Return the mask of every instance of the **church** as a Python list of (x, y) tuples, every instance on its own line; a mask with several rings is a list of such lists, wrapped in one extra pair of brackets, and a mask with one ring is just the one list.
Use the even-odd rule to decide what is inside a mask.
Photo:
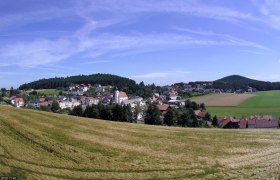
[(122, 91), (116, 90), (115, 93), (115, 103), (120, 104), (121, 104), (126, 100), (128, 100), (128, 97), (126, 93)]

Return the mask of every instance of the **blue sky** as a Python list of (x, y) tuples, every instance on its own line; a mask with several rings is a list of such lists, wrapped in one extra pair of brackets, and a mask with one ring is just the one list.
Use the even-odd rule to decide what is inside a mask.
[(276, 0), (157, 0), (58, 0), (1, 0), (0, 5), (0, 87), (17, 87), (21, 84), (42, 78), (66, 76), (82, 74), (109, 73), (127, 77), (147, 83), (155, 83), (159, 85), (200, 80), (215, 80), (227, 75), (238, 74), (261, 80), (274, 81), (280, 81), (280, 1)]

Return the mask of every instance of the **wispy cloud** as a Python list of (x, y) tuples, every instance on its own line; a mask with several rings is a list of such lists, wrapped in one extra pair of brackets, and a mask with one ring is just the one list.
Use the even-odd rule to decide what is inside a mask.
[[(185, 28), (174, 28), (177, 32), (172, 32), (158, 33), (152, 32), (142, 33), (138, 32), (129, 33), (103, 32), (97, 31), (103, 28), (107, 28), (116, 24), (129, 22), (132, 18), (140, 16), (141, 18), (146, 13), (164, 13), (166, 12), (228, 21), (232, 22), (241, 21), (250, 21), (259, 22), (260, 19), (249, 13), (245, 13), (222, 6), (195, 0), (186, 1), (180, 0), (175, 2), (168, 0), (137, 0), (133, 1), (125, 0), (114, 1), (108, 0), (94, 0), (70, 2), (64, 7), (49, 7), (21, 13), (16, 13), (6, 16), (0, 17), (0, 27), (18, 26), (36, 22), (40, 22), (65, 17), (73, 17), (78, 18), (80, 22), (79, 27), (70, 34), (60, 36), (56, 38), (38, 38), (12, 43), (8, 43), (0, 48), (0, 57), (2, 61), (0, 66), (6, 66), (17, 65), (21, 67), (35, 67), (58, 63), (58, 62), (67, 60), (74, 56), (78, 55), (83, 58), (105, 58), (109, 56), (119, 55), (124, 56), (154, 51), (161, 51), (166, 49), (179, 48), (191, 46), (233, 46), (251, 48), (262, 50), (271, 50), (259, 43), (228, 35), (211, 32), (198, 31)], [(265, 16), (272, 16), (271, 4), (266, 2), (262, 12)], [(93, 61), (79, 64), (90, 64), (105, 63), (104, 61)], [(104, 14), (101, 16), (97, 15)]]
[(112, 61), (104, 60), (98, 60), (100, 61), (96, 61), (86, 62), (82, 63), (82, 65), (95, 64), (99, 64), (108, 63)]
[[(134, 54), (161, 50), (173, 48), (192, 46), (236, 46), (247, 47), (265, 50), (269, 49), (256, 43), (228, 36), (223, 37), (222, 39), (218, 39), (201, 37), (196, 37), (188, 35), (168, 33), (158, 34), (138, 34), (115, 35), (109, 34), (102, 34), (98, 36), (92, 37), (89, 36), (80, 38), (81, 37), (76, 38), (68, 37), (55, 40), (40, 39), (29, 42), (19, 42), (15, 44), (10, 44), (0, 48), (0, 56), (3, 61), (0, 66), (4, 66), (17, 65), (23, 67), (32, 67), (51, 64), (66, 60), (76, 55), (88, 58), (95, 58), (105, 56), (113, 56), (114, 54), (127, 55), (130, 53)], [(93, 61), (91, 62), (85, 62), (89, 64), (104, 63), (106, 61)]]
[(278, 30), (280, 30), (280, 2), (276, 0), (251, 0), (251, 1), (256, 7), (259, 12), (260, 12), (262, 21), (263, 23), (268, 25), (269, 26)]
[(166, 72), (156, 72), (144, 74), (132, 76), (132, 78), (139, 79), (146, 79), (163, 78), (170, 78), (181, 77), (185, 77), (189, 75), (190, 73), (191, 72), (181, 71), (168, 71)]
[(241, 46), (245, 46), (259, 49), (269, 51), (271, 50), (269, 48), (262, 45), (258, 43), (254, 42), (239, 38), (230, 35), (224, 34), (211, 32), (195, 30), (187, 28), (173, 27), (174, 30), (176, 30), (193, 34), (204, 36), (216, 37), (223, 40), (225, 45), (227, 44), (228, 45)]

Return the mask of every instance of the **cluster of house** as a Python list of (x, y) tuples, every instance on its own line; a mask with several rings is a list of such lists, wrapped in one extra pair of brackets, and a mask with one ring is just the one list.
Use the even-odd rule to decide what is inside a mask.
[[(167, 87), (165, 92), (161, 95), (158, 93), (154, 93), (153, 96), (145, 100), (141, 97), (137, 96), (133, 96), (129, 97), (125, 92), (117, 90), (113, 91), (112, 92), (113, 86), (105, 86), (97, 85), (91, 86), (91, 84), (77, 84), (69, 87), (69, 92), (66, 97), (65, 95), (41, 97), (36, 100), (31, 100), (25, 104), (24, 99), (14, 96), (9, 99), (12, 105), (19, 108), (24, 106), (35, 107), (51, 107), (53, 102), (53, 101), (57, 101), (61, 109), (72, 109), (75, 107), (80, 105), (84, 108), (89, 105), (97, 105), (101, 103), (105, 105), (114, 104), (126, 105), (130, 105), (132, 112), (137, 112), (137, 121), (143, 121), (147, 103), (152, 103), (157, 105), (161, 113), (161, 118), (163, 118), (167, 111), (169, 107), (174, 107), (185, 106), (185, 101), (180, 99), (182, 98), (178, 94), (176, 87), (171, 86)], [(242, 128), (240, 129), (249, 128), (278, 128), (279, 126), (277, 119), (271, 116), (253, 116), (247, 119), (243, 119), (230, 117), (219, 117), (218, 121), (221, 128)], [(198, 119), (203, 119), (205, 116), (205, 112), (200, 110), (196, 110), (195, 113)], [(190, 89), (193, 88), (204, 88), (210, 84), (204, 84), (200, 85), (198, 84), (194, 87), (188, 84), (186, 87)], [(86, 95), (90, 90), (94, 90), (97, 95), (94, 97)], [(255, 90), (251, 88), (252, 92)]]
[(238, 90), (231, 89), (225, 90), (221, 89), (217, 89), (213, 88), (213, 82), (192, 82), (190, 83), (183, 83), (183, 85), (181, 87), (177, 85), (173, 85), (170, 87), (177, 89), (182, 88), (184, 89), (180, 89), (184, 92), (189, 92), (189, 93), (193, 92), (206, 93), (234, 93), (238, 94), (246, 92), (256, 92), (256, 88), (249, 87), (246, 89), (236, 89)]
[(241, 129), (250, 128), (248, 129), (257, 128), (278, 128), (279, 126), (279, 124), (276, 118), (275, 118), (270, 115), (265, 115), (263, 116), (252, 116), (249, 118), (243, 119), (231, 117), (218, 117), (218, 121), (221, 128), (228, 129)]

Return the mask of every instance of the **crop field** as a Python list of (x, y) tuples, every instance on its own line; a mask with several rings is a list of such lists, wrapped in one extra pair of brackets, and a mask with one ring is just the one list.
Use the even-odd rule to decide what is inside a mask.
[(54, 89), (42, 89), (38, 90), (35, 90), (39, 93), (40, 93), (48, 95), (59, 95), (60, 90)]
[(245, 101), (255, 96), (254, 94), (239, 94), (229, 93), (225, 93), (223, 94), (213, 94), (192, 98), (192, 100), (197, 102), (198, 103), (205, 103), (207, 107), (208, 106), (214, 106), (218, 107), (218, 106), (222, 107), (227, 106), (237, 106), (241, 104)]
[[(244, 101), (240, 104), (236, 106), (232, 107), (222, 106), (224, 107), (214, 106), (208, 106), (207, 109), (211, 114), (221, 116), (232, 116), (243, 117), (241, 116), (247, 117), (253, 115), (272, 115), (278, 118), (280, 117), (280, 91), (263, 91), (265, 92), (260, 92), (252, 93), (253, 96)], [(220, 101), (219, 96), (217, 99), (218, 103)], [(220, 95), (215, 95), (218, 96)], [(222, 94), (221, 97), (223, 96)]]
[(0, 106), (0, 176), (16, 176), (20, 179), (138, 179), (256, 179), (279, 179), (280, 173), (280, 130), (233, 130), (211, 129), (198, 129), (152, 126), (138, 124), (120, 123), (74, 117), (37, 111)]

